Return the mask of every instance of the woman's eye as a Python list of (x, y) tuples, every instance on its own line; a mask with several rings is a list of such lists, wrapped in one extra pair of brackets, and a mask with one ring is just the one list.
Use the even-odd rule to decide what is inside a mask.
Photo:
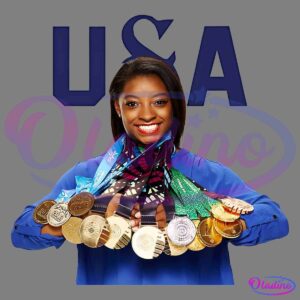
[(133, 101), (128, 101), (127, 103), (126, 101), (126, 106), (133, 107), (135, 107), (137, 104), (137, 102)]
[(169, 100), (164, 100), (163, 99), (155, 101), (156, 104), (160, 106), (161, 106), (167, 103), (168, 101)]

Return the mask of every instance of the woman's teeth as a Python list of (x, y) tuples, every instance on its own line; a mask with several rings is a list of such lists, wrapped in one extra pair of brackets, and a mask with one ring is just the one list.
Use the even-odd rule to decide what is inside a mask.
[(159, 124), (155, 124), (151, 125), (141, 125), (137, 127), (142, 131), (146, 133), (151, 133), (155, 132), (158, 128)]

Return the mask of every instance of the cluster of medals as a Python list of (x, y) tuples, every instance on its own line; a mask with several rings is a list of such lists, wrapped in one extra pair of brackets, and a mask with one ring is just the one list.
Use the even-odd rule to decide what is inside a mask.
[[(236, 238), (241, 234), (243, 227), (240, 218), (241, 214), (247, 214), (253, 212), (253, 206), (245, 201), (239, 199), (228, 197), (215, 199), (209, 210), (209, 217), (202, 217), (198, 214), (197, 219), (192, 219), (187, 215), (183, 216), (175, 213), (165, 228), (159, 228), (154, 218), (149, 222), (142, 216), (141, 227), (133, 234), (130, 223), (130, 214), (122, 213), (120, 209), (106, 218), (103, 208), (102, 213), (94, 207), (98, 198), (88, 192), (82, 192), (71, 197), (66, 201), (45, 200), (36, 207), (33, 214), (34, 221), (41, 224), (48, 224), (54, 227), (61, 227), (62, 233), (66, 240), (74, 244), (84, 244), (89, 247), (94, 248), (105, 246), (111, 249), (121, 249), (128, 245), (131, 240), (133, 251), (140, 257), (146, 259), (152, 259), (157, 257), (163, 253), (167, 255), (176, 256), (183, 254), (188, 250), (195, 251), (199, 251), (207, 247), (214, 247), (220, 244), (223, 238), (231, 239)], [(102, 207), (107, 209), (107, 204)]]
[(220, 203), (212, 205), (211, 208), (209, 217), (200, 218), (192, 220), (187, 217), (175, 217), (169, 224), (167, 230), (170, 240), (176, 245), (183, 246), (182, 252), (184, 251), (184, 247), (193, 251), (199, 251), (207, 247), (214, 247), (220, 244), (223, 238), (233, 239), (239, 237), (243, 230), (243, 225), (240, 219), (240, 215), (252, 212), (253, 210), (253, 206), (240, 199), (228, 197), (226, 198), (220, 199)]
[(169, 252), (163, 251), (167, 254), (174, 256), (180, 255), (184, 253), (188, 250), (195, 251), (199, 251), (207, 247), (214, 247), (220, 244), (223, 238), (233, 239), (239, 237), (244, 228), (240, 218), (241, 215), (251, 213), (254, 209), (252, 205), (242, 200), (229, 197), (217, 199), (207, 212), (210, 216), (202, 217), (199, 213), (197, 218), (191, 218), (188, 215), (184, 216), (175, 216), (168, 224), (166, 231), (166, 247)]
[[(46, 200), (42, 202), (34, 209), (33, 216), (35, 222), (61, 228), (62, 233), (66, 240), (74, 244), (83, 244), (92, 248), (97, 248), (103, 246), (116, 250), (126, 247), (130, 242), (135, 253), (140, 257), (146, 259), (154, 259), (163, 253), (167, 255), (176, 256), (183, 254), (188, 250), (199, 251), (207, 247), (214, 247), (220, 244), (223, 238), (236, 238), (241, 234), (243, 227), (239, 216), (253, 212), (253, 206), (245, 201), (225, 196), (214, 196), (178, 171), (168, 165), (170, 158), (167, 154), (169, 144), (163, 144), (172, 138), (169, 131), (155, 146), (159, 150), (153, 153), (159, 158), (160, 153), (165, 153), (164, 159), (147, 160), (152, 155), (142, 156), (151, 150), (151, 146), (141, 153), (133, 154), (128, 154), (128, 150), (123, 151), (125, 135), (121, 136), (105, 155), (100, 164), (93, 178), (75, 176), (77, 185), (75, 190), (63, 190), (56, 200)], [(140, 204), (141, 219), (139, 229), (133, 233), (131, 225), (132, 213), (136, 203)], [(166, 214), (164, 226), (158, 226), (157, 213), (159, 205), (163, 205)], [(112, 201), (117, 199), (117, 206), (111, 206)], [(164, 152), (159, 152), (162, 144)]]

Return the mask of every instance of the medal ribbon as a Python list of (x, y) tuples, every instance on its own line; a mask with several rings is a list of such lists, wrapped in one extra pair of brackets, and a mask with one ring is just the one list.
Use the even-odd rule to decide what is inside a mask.
[[(87, 178), (78, 178), (80, 185), (79, 189), (85, 188), (89, 192), (99, 193), (100, 189), (100, 196), (96, 196), (95, 202), (92, 210), (102, 213), (105, 213), (107, 206), (115, 194), (119, 192), (124, 193), (121, 197), (116, 213), (125, 216), (129, 218), (132, 209), (146, 185), (155, 161), (154, 157), (165, 142), (171, 139), (171, 131), (169, 131), (157, 142), (150, 145), (142, 152), (134, 142), (126, 136), (125, 139), (120, 139), (115, 143), (124, 143), (123, 147), (113, 145), (113, 146), (108, 152), (117, 154), (115, 155), (105, 155), (103, 167), (105, 169), (111, 168), (111, 172), (109, 174), (105, 171), (99, 172), (102, 168), (102, 163), (100, 163), (93, 180), (91, 184)], [(118, 167), (112, 169), (112, 166), (117, 163)], [(98, 176), (102, 176), (102, 181), (96, 178)], [(118, 153), (117, 149), (123, 149)], [(108, 163), (107, 157), (111, 161)], [(104, 178), (106, 173), (108, 175)], [(103, 191), (104, 187), (107, 189)]]
[(172, 177), (171, 186), (173, 190), (177, 197), (174, 198), (175, 202), (175, 208), (176, 214), (183, 215), (187, 215), (191, 219), (198, 219), (198, 214), (202, 217), (209, 217), (210, 215), (211, 206), (220, 202), (213, 199), (208, 196), (198, 187), (194, 184), (185, 176), (177, 170), (173, 168), (171, 168)]
[(56, 200), (56, 202), (66, 202), (76, 193), (76, 189), (68, 190), (63, 189), (57, 197)]
[(173, 149), (169, 143), (164, 143), (160, 151), (157, 155), (153, 164), (150, 176), (149, 176), (147, 188), (141, 196), (139, 200), (140, 204), (141, 216), (141, 225), (152, 225), (156, 224), (156, 213), (157, 207), (161, 202), (165, 208), (167, 220), (172, 219), (175, 211), (174, 206), (174, 202), (172, 198), (169, 193), (169, 188), (171, 179), (168, 170), (171, 165), (171, 157)]
[[(158, 147), (167, 140), (171, 139), (171, 131), (168, 131), (159, 141), (151, 145), (143, 152), (140, 151), (136, 145), (133, 150), (129, 149), (129, 153), (130, 157), (127, 157), (127, 161), (126, 161), (120, 166), (118, 170), (114, 170), (114, 172), (110, 172), (113, 166), (116, 162), (121, 153), (122, 154), (125, 155), (124, 151), (124, 146), (125, 138), (126, 134), (124, 133), (109, 150), (105, 155), (98, 167), (90, 187), (88, 191), (93, 194), (103, 187), (108, 186), (112, 178), (122, 174), (123, 170), (130, 165), (141, 156), (146, 154), (146, 152), (151, 150), (154, 147)], [(138, 156), (134, 157), (134, 155), (135, 154)], [(130, 152), (133, 151), (134, 153)]]

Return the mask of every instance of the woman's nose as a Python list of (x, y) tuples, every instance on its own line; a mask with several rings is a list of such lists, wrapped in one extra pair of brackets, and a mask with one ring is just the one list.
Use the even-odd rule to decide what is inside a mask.
[(139, 118), (143, 120), (148, 122), (156, 118), (156, 115), (154, 109), (150, 106), (152, 105), (146, 105), (142, 106), (140, 111), (139, 114)]

